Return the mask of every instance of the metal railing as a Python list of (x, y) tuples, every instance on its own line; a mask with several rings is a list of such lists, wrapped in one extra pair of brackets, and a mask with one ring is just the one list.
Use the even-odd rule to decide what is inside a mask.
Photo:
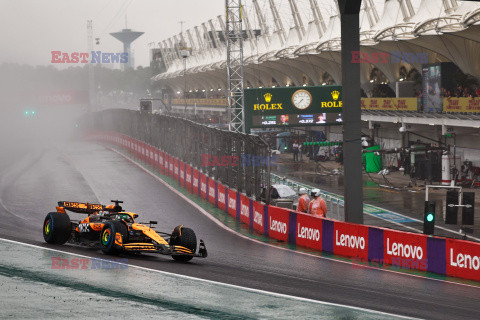
[(200, 170), (209, 176), (231, 188), (243, 193), (260, 201), (263, 186), (269, 186), (269, 157), (270, 153), (267, 143), (258, 136), (231, 132), (210, 127), (182, 118), (165, 115), (158, 115), (123, 109), (112, 109), (86, 115), (82, 125), (98, 130), (113, 131), (124, 134), (145, 142), (160, 149)]

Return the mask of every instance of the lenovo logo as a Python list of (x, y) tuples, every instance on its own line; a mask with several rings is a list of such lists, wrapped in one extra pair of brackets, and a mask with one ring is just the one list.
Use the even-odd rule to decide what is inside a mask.
[(340, 238), (339, 235), (338, 230), (336, 230), (335, 243), (337, 246), (348, 247), (354, 249), (365, 249), (365, 241), (364, 237), (357, 236), (353, 235), (344, 234), (340, 234)]
[(422, 259), (423, 257), (423, 249), (419, 246), (410, 245), (406, 244), (393, 242), (391, 246), (390, 245), (390, 240), (391, 239), (387, 238), (387, 254), (394, 256), (398, 256), (407, 258)]

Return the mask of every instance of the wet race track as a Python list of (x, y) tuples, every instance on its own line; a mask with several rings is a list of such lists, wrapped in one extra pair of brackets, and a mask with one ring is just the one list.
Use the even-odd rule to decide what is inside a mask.
[[(373, 268), (356, 267), (347, 262), (302, 253), (251, 240), (229, 230), (181, 197), (156, 178), (104, 146), (77, 141), (39, 145), (25, 138), (1, 155), (0, 216), (0, 237), (48, 248), (52, 248), (92, 258), (106, 258), (99, 250), (66, 245), (58, 247), (45, 244), (42, 235), (42, 224), (46, 213), (55, 210), (56, 203), (61, 200), (100, 203), (106, 204), (112, 199), (124, 200), (124, 209), (140, 213), (139, 221), (157, 220), (159, 231), (170, 232), (177, 225), (181, 224), (192, 228), (198, 237), (205, 241), (209, 254), (208, 259), (195, 259), (188, 263), (176, 263), (170, 257), (149, 255), (120, 257), (129, 265), (280, 294), (401, 315), (421, 318), (468, 319), (480, 318), (480, 288), (473, 286), (414, 276)], [(244, 297), (223, 287), (224, 292), (217, 288), (212, 290), (227, 298), (219, 303), (223, 313), (203, 313), (199, 311), (198, 316), (210, 318), (246, 317), (277, 318), (316, 318), (336, 316), (350, 318), (392, 318), (388, 314), (364, 315), (337, 310), (326, 311), (326, 305), (313, 303), (300, 310), (289, 309), (289, 303), (267, 303), (262, 307), (271, 313), (262, 313), (253, 308), (244, 313), (245, 307), (240, 301), (252, 306), (264, 293), (255, 293), (255, 297)], [(48, 282), (52, 255), (63, 255), (63, 253), (39, 254), (42, 249), (35, 247), (25, 248), (25, 263), (15, 263), (21, 259), (17, 249), (9, 248), (13, 243), (1, 242), (1, 246), (15, 256), (3, 255), (0, 265), (3, 286), (12, 289), (19, 280)], [(119, 284), (116, 275), (132, 290), (125, 299), (138, 302), (136, 308), (142, 305), (143, 293), (134, 285), (159, 281), (157, 273), (131, 267), (131, 275), (127, 281), (121, 270), (89, 270), (83, 274), (79, 269), (80, 277), (93, 276)], [(201, 283), (187, 287), (191, 300), (205, 295), (202, 290), (212, 283)], [(149, 285), (144, 294), (156, 293), (144, 301), (158, 301), (160, 293), (170, 291), (160, 284), (155, 290)], [(82, 294), (95, 294), (95, 289), (89, 288), (75, 295), (78, 300), (86, 299)], [(167, 307), (166, 317), (176, 317), (178, 309)], [(36, 279), (35, 262), (44, 267)], [(60, 280), (51, 286), (70, 288)], [(37, 289), (29, 289), (33, 296), (40, 294)], [(187, 307), (189, 315), (195, 316), (196, 311)], [(72, 274), (69, 270), (63, 270), (67, 279)], [(160, 307), (151, 302), (148, 308)], [(29, 296), (17, 290), (18, 296)], [(101, 296), (112, 295), (107, 290)], [(148, 315), (156, 313), (149, 309)], [(100, 285), (100, 281), (89, 285)]]

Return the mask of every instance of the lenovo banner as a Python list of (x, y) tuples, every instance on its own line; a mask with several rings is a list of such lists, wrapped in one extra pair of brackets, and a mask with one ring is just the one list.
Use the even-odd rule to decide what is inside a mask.
[(192, 168), (192, 173), (193, 179), (192, 184), (193, 184), (192, 188), (193, 190), (193, 194), (198, 195), (199, 193), (199, 171), (195, 169)]
[(58, 91), (54, 92), (45, 92), (37, 93), (35, 97), (36, 101), (39, 105), (84, 105), (89, 104), (89, 96), (88, 91)]
[(228, 192), (228, 211), (229, 215), (235, 218), (237, 217), (237, 192), (233, 190), (229, 189)]
[(265, 212), (265, 207), (263, 204), (256, 201), (253, 201), (253, 229), (260, 233), (260, 234), (264, 234), (266, 229), (265, 226), (269, 224), (264, 222), (266, 217)]
[(157, 172), (159, 171), (159, 150), (155, 148), (154, 151), (154, 165)]
[(138, 141), (134, 140), (133, 145), (134, 156), (137, 160), (139, 158), (138, 147)]
[(192, 190), (192, 168), (190, 165), (186, 164), (185, 165), (185, 176), (186, 188), (191, 194)]
[(334, 224), (334, 235), (333, 250), (334, 254), (364, 259), (368, 259), (368, 243), (369, 227), (350, 223), (335, 221)]
[(163, 152), (159, 150), (158, 152), (158, 156), (159, 160), (158, 160), (160, 172), (162, 174), (164, 174), (164, 154)]
[(181, 187), (185, 187), (185, 163), (181, 161), (179, 161), (179, 182)]
[(250, 219), (251, 215), (250, 206), (250, 199), (244, 195), (242, 193), (240, 196), (240, 221), (250, 226)]
[(384, 263), (390, 264), (394, 267), (405, 269), (412, 269), (426, 271), (428, 262), (427, 259), (427, 236), (416, 234), (390, 230), (384, 229), (383, 233), (384, 235)]
[(223, 185), (219, 183), (217, 183), (218, 202), (218, 208), (222, 209), (222, 210), (226, 211), (227, 206), (226, 205), (226, 187)]
[(480, 244), (466, 241), (450, 239), (446, 239), (446, 260), (447, 266), (446, 271), (449, 276), (459, 277), (473, 280), (480, 281)]
[(174, 178), (174, 159), (170, 154), (168, 157), (168, 166), (169, 176), (172, 178)]
[(322, 219), (313, 216), (309, 214), (297, 213), (296, 240), (297, 245), (314, 249), (321, 251), (322, 249)]
[(141, 150), (141, 158), (144, 163), (146, 160), (146, 144), (144, 142), (140, 142)]
[(149, 148), (149, 156), (150, 162), (149, 160), (149, 165), (154, 165), (155, 163), (154, 149), (155, 149), (154, 147), (150, 145)]
[(174, 178), (178, 183), (179, 179), (179, 160), (176, 158), (174, 158)]
[(201, 197), (206, 200), (207, 200), (207, 176), (205, 174), (201, 173), (200, 173)]
[(208, 180), (208, 201), (214, 205), (216, 205), (216, 184), (214, 179), (210, 178)]
[(146, 149), (146, 164), (149, 165), (150, 165), (150, 156), (151, 146), (147, 144), (145, 145)]
[(269, 222), (269, 237), (287, 242), (288, 240), (288, 233), (289, 219), (290, 211), (286, 209), (274, 206), (268, 206)]

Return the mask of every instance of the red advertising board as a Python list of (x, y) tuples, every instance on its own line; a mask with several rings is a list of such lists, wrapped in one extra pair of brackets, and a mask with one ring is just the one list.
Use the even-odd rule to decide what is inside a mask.
[(250, 225), (250, 211), (249, 202), (250, 202), (249, 198), (242, 194), (240, 196), (240, 221), (248, 225)]
[(218, 207), (223, 210), (227, 209), (226, 208), (226, 187), (219, 183), (217, 183), (218, 195)]
[(207, 178), (205, 174), (201, 173), (200, 174), (200, 183), (201, 197), (206, 200), (207, 200)]
[(154, 165), (156, 170), (159, 171), (160, 166), (159, 165), (159, 150), (155, 148), (154, 151)]
[(289, 214), (289, 210), (273, 206), (269, 206), (268, 212), (269, 224), (268, 229), (269, 227), (269, 237), (279, 240), (286, 241), (288, 240)]
[(135, 158), (138, 158), (139, 157), (138, 146), (138, 141), (134, 140), (133, 143), (133, 149)]
[(172, 179), (174, 176), (174, 158), (170, 155), (168, 155), (168, 169), (169, 175)]
[(232, 217), (236, 217), (237, 211), (237, 192), (233, 190), (229, 189), (228, 192), (228, 212)]
[(145, 148), (145, 144), (144, 142), (140, 142), (140, 149), (141, 159), (144, 163), (145, 161), (145, 155), (146, 151)]
[(309, 214), (299, 213), (297, 212), (296, 238), (296, 244), (300, 246), (311, 248), (322, 251), (322, 219), (313, 216)]
[(390, 230), (384, 229), (384, 263), (391, 264), (392, 266), (404, 269), (413, 269), (426, 271), (427, 267), (427, 236), (416, 234)]
[(154, 165), (155, 164), (154, 147), (150, 145), (149, 148), (149, 163), (150, 165)]
[(446, 239), (446, 275), (480, 281), (480, 244), (466, 241), (450, 239)]
[(192, 167), (190, 165), (186, 165), (185, 168), (186, 174), (185, 172), (186, 187), (189, 192), (192, 192)]
[(210, 178), (208, 182), (208, 201), (214, 205), (216, 204), (215, 191), (215, 180), (211, 178)]
[(159, 150), (158, 152), (159, 154), (159, 165), (160, 171), (163, 175), (164, 173), (164, 154), (163, 152)]
[(181, 187), (185, 187), (185, 163), (181, 161), (179, 161), (179, 182)]
[(179, 179), (179, 160), (176, 158), (174, 158), (174, 177), (177, 182)]
[(253, 201), (253, 216), (254, 214), (253, 221), (253, 229), (262, 234), (264, 234), (264, 205), (256, 201)]
[(36, 103), (40, 105), (68, 105), (89, 104), (89, 95), (88, 91), (82, 90), (67, 90), (65, 91), (58, 91), (40, 92), (36, 93), (35, 98)]
[(192, 190), (193, 188), (193, 193), (198, 195), (199, 193), (199, 171), (195, 169), (192, 169), (193, 175), (192, 173), (193, 178), (193, 182), (192, 183), (193, 185)]
[(148, 144), (146, 144), (146, 162), (149, 166), (151, 163), (150, 154), (151, 150), (151, 146)]
[(352, 257), (356, 257), (362, 259), (368, 259), (368, 243), (369, 227), (350, 223), (335, 221), (334, 224), (334, 233), (333, 250), (334, 254), (342, 255)]

